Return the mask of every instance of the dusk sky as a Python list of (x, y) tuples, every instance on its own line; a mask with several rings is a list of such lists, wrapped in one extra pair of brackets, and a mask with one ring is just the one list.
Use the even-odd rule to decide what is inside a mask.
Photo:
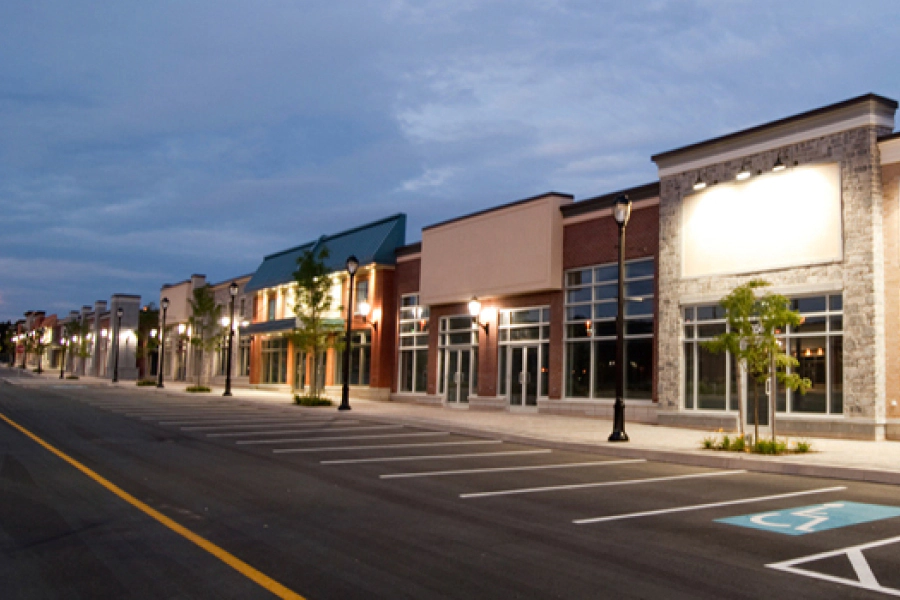
[(264, 255), (399, 212), (408, 214), (407, 242), (419, 241), (422, 226), (552, 190), (572, 194), (579, 200), (656, 180), (654, 154), (871, 92), (900, 100), (898, 0), (754, 2), (720, 0), (656, 2), (548, 1), (214, 1), (88, 2), (81, 0), (7, 0), (0, 5), (0, 241), (0, 320), (17, 319), (30, 309), (62, 314), (118, 293), (140, 294), (143, 302), (158, 302), (160, 287), (202, 272), (212, 283), (255, 271)]

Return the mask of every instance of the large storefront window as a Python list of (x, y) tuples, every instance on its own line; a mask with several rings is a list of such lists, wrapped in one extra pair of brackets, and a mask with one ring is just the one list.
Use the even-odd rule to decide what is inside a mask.
[(548, 392), (549, 361), (550, 313), (549, 307), (532, 308), (500, 311), (498, 324), (499, 336), (499, 350), (498, 387), (500, 395), (508, 397), (511, 406), (536, 406), (538, 397), (546, 397)]
[(240, 354), (238, 364), (238, 376), (249, 376), (250, 368), (250, 352), (251, 340), (249, 335), (242, 335), (239, 342)]
[(441, 317), (439, 342), (440, 350), (439, 383), (439, 393), (444, 395), (448, 403), (467, 403), (470, 394), (477, 390), (478, 368), (478, 335), (479, 327), (473, 323), (472, 317), (467, 315)]
[[(843, 414), (842, 369), (842, 295), (834, 295), (791, 299), (791, 308), (801, 314), (802, 322), (799, 326), (788, 328), (779, 338), (789, 354), (799, 362), (799, 367), (791, 370), (812, 381), (812, 387), (805, 395), (777, 386), (776, 407), (780, 413)], [(725, 312), (719, 305), (688, 307), (684, 309), (684, 346), (685, 386), (684, 408), (690, 410), (738, 410), (740, 399), (740, 372), (731, 354), (714, 354), (703, 348), (703, 343), (726, 331)], [(748, 397), (752, 396), (752, 382), (748, 382)]]
[[(615, 356), (618, 276), (618, 264), (610, 264), (566, 272), (565, 395), (571, 398), (615, 398)], [(625, 264), (625, 397), (632, 399), (652, 399), (654, 311), (655, 305), (655, 264), (653, 258), (630, 261)]]
[(371, 343), (372, 341), (371, 332), (367, 330), (351, 331), (351, 345), (352, 349), (350, 357), (350, 377), (349, 381), (350, 385), (369, 385), (370, 379), (371, 349)]
[(262, 382), (273, 384), (286, 383), (287, 365), (287, 339), (282, 337), (262, 341)]
[(429, 314), (429, 309), (419, 305), (419, 295), (407, 295), (402, 297), (399, 315), (399, 335), (400, 339), (399, 360), (399, 379), (398, 392), (425, 393), (427, 383), (428, 334)]

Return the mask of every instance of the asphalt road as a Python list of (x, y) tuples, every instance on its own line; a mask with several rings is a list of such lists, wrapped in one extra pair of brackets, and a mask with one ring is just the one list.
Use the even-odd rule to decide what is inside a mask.
[[(119, 388), (43, 384), (0, 386), (0, 520), (0, 596), (4, 598), (266, 598), (293, 593), (305, 598), (881, 598), (900, 594), (900, 496), (893, 486), (698, 468), (553, 450), (376, 421), (326, 408), (307, 409), (210, 397), (186, 397)], [(84, 472), (37, 441), (40, 440), (85, 468)], [(718, 521), (746, 516), (741, 524)]]

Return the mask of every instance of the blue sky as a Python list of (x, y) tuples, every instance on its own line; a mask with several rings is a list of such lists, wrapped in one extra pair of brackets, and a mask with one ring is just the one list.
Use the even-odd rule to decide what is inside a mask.
[(160, 286), (203, 272), (213, 282), (254, 271), (264, 255), (397, 212), (409, 214), (408, 241), (418, 241), (422, 226), (551, 190), (572, 193), (578, 200), (655, 180), (653, 154), (870, 92), (900, 99), (895, 57), (900, 56), (896, 0), (766, 2), (718, 1), (627, 2), (579, 1), (364, 1), (216, 0), (95, 3), (81, 0), (9, 1), (0, 4), (0, 235), (0, 320), (16, 319), (29, 309), (61, 314), (117, 293), (140, 294), (145, 302), (158, 300)]

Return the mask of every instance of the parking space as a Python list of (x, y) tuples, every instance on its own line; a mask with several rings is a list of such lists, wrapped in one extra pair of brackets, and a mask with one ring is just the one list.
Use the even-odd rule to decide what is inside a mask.
[(503, 523), (570, 530), (573, 537), (602, 544), (606, 539), (639, 538), (646, 547), (686, 544), (685, 540), (703, 540), (693, 552), (712, 561), (722, 552), (759, 569), (875, 593), (900, 596), (900, 504), (885, 486), (670, 464), (635, 458), (627, 459), (506, 442), (488, 435), (467, 435), (334, 411), (211, 400), (184, 402), (165, 400), (135, 402), (95, 399), (86, 402), (97, 408), (245, 453), (264, 455), (311, 472), (338, 473), (347, 480), (362, 480), (373, 490), (455, 503), (463, 513)]

